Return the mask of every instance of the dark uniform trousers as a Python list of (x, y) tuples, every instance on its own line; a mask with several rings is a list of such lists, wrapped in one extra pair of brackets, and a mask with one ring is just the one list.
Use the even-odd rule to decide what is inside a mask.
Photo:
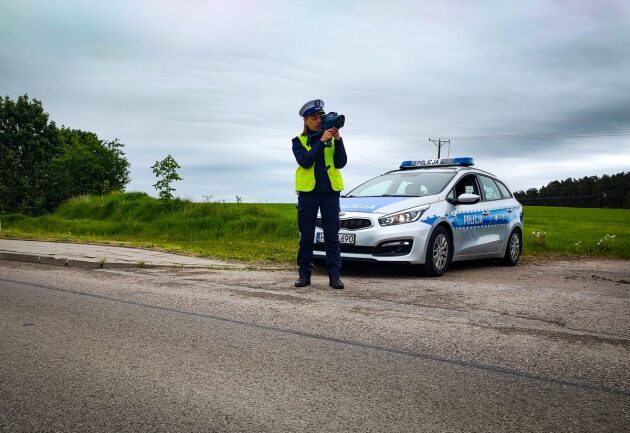
[(318, 209), (320, 209), (322, 218), (322, 225), (324, 232), (327, 271), (329, 276), (336, 279), (340, 277), (341, 262), (340, 253), (339, 231), (340, 227), (339, 215), (340, 209), (339, 204), (340, 192), (300, 192), (298, 196), (298, 225), (300, 232), (300, 239), (297, 260), (300, 277), (309, 277), (311, 273), (315, 228)]

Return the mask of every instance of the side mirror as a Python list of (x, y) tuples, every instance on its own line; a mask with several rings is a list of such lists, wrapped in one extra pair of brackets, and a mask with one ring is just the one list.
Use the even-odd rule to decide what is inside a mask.
[(457, 199), (457, 203), (466, 204), (474, 204), (480, 201), (481, 197), (480, 196), (476, 194), (471, 194), (465, 193), (460, 195), (459, 195)]

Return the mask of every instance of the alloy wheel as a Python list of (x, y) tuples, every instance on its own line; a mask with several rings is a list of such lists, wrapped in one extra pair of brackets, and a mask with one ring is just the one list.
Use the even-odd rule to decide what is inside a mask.
[(511, 237), (510, 240), (510, 246), (509, 244), (510, 252), (510, 256), (513, 261), (517, 260), (520, 254), (520, 240), (519, 236), (517, 232), (514, 232)]
[(433, 249), (433, 263), (436, 269), (441, 270), (446, 266), (448, 260), (449, 250), (449, 246), (447, 236), (441, 233), (436, 237), (434, 242)]

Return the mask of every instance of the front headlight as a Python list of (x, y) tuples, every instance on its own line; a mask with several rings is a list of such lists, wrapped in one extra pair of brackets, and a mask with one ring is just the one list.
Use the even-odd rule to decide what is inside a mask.
[(382, 217), (378, 219), (380, 226), (386, 226), (404, 224), (414, 222), (418, 220), (422, 215), (429, 207), (429, 205), (425, 205), (413, 208), (400, 212), (387, 215)]

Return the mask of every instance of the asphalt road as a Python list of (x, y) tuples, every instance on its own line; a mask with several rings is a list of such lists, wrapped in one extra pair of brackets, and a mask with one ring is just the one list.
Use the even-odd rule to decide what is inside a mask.
[(315, 275), (313, 287), (293, 289), (294, 272), (174, 270), (154, 269), (82, 269), (0, 261), (0, 431), (67, 432), (159, 431), (164, 432), (356, 432), (564, 432), (618, 432), (630, 430), (630, 263), (621, 261), (531, 262), (514, 269), (484, 264), (458, 266), (440, 279), (419, 278), (404, 268), (346, 266), (344, 291), (329, 290), (324, 274)]

